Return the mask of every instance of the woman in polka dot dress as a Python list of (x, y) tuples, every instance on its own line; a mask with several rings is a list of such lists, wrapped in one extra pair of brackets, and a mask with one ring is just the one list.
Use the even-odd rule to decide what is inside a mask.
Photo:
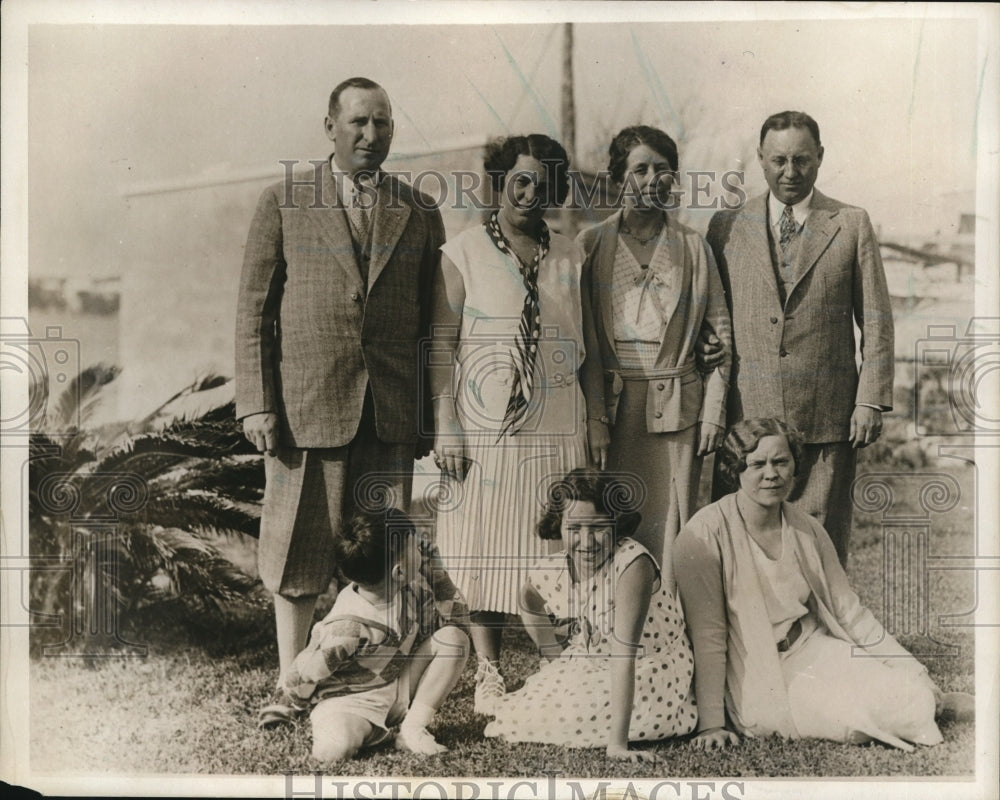
[(661, 586), (658, 566), (646, 548), (627, 536), (640, 521), (629, 498), (634, 495), (625, 483), (590, 469), (576, 469), (551, 488), (547, 510), (537, 529), (543, 539), (562, 539), (565, 549), (540, 559), (529, 572), (521, 591), (522, 620), (546, 663), (519, 690), (505, 695), (496, 702), (495, 719), (486, 728), (485, 735), (511, 741), (533, 741), (575, 747), (606, 747), (607, 756), (634, 761), (654, 759), (651, 751), (627, 749), (629, 741), (651, 741), (691, 733), (698, 719), (692, 691), (693, 659), (676, 593)]

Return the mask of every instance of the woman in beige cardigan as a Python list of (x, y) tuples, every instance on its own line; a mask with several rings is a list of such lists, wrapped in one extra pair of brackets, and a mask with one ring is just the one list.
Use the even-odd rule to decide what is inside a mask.
[[(716, 448), (723, 434), (730, 359), (731, 326), (722, 286), (713, 257), (702, 236), (676, 221), (667, 212), (678, 167), (677, 146), (665, 132), (646, 126), (622, 129), (609, 146), (611, 178), (621, 187), (622, 209), (601, 223), (582, 232), (577, 239), (587, 254), (583, 273), (589, 282), (601, 359), (605, 372), (606, 423), (612, 427), (607, 469), (633, 476), (636, 490), (644, 493), (643, 522), (634, 536), (659, 560), (664, 577), (672, 575), (670, 552), (673, 540), (695, 509), (702, 457)], [(703, 324), (710, 325), (725, 347), (722, 363), (705, 376), (696, 369), (694, 347)]]
[(786, 501), (793, 487), (802, 453), (802, 436), (779, 419), (757, 417), (733, 425), (719, 451), (720, 471), (738, 490), (695, 513), (676, 541), (675, 572), (695, 658), (695, 688), (699, 718), (694, 747), (710, 750), (738, 742), (741, 735), (826, 739), (857, 744), (875, 739), (911, 752), (914, 744), (935, 745), (943, 740), (934, 718), (971, 722), (975, 716), (975, 697), (962, 692), (942, 692), (930, 678), (926, 669), (888, 633), (851, 588), (829, 535), (815, 519)]

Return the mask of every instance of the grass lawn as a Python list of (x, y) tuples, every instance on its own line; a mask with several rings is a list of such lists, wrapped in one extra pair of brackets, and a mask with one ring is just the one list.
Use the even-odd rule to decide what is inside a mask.
[[(359, 776), (510, 777), (556, 775), (583, 778), (890, 776), (973, 776), (976, 734), (972, 723), (943, 724), (944, 744), (910, 754), (878, 744), (857, 746), (818, 741), (745, 740), (723, 753), (701, 753), (681, 739), (653, 745), (661, 759), (659, 764), (630, 765), (605, 759), (603, 749), (575, 750), (536, 744), (510, 744), (482, 738), (487, 719), (472, 712), (472, 664), (434, 726), (436, 737), (451, 750), (439, 757), (416, 757), (387, 748), (326, 770), (311, 759), (308, 722), (293, 731), (261, 732), (255, 728), (256, 712), (273, 684), (277, 662), (271, 621), (265, 612), (228, 629), (194, 632), (151, 624), (129, 638), (150, 645), (145, 659), (103, 659), (89, 670), (78, 661), (43, 657), (30, 663), (31, 771), (37, 775), (192, 773), (281, 775), (318, 772)], [(932, 570), (929, 576), (929, 634), (899, 636), (903, 644), (921, 657), (943, 690), (974, 690), (974, 646), (971, 629), (939, 627), (938, 615), (972, 610), (976, 592), (971, 571)], [(881, 522), (876, 515), (858, 515), (849, 573), (864, 601), (881, 617), (884, 580)], [(973, 551), (972, 470), (957, 472), (964, 498), (952, 513), (933, 517), (930, 555), (967, 555)], [(523, 629), (506, 632), (503, 669), (512, 688), (536, 669), (538, 660)]]

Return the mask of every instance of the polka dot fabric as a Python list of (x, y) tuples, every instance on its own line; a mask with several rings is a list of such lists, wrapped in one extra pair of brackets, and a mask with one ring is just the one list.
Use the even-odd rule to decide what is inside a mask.
[[(559, 659), (545, 664), (519, 690), (498, 698), (495, 720), (488, 725), (484, 735), (512, 741), (542, 742), (582, 748), (607, 746), (611, 719), (611, 636), (613, 632), (615, 584), (629, 564), (649, 552), (636, 541), (623, 538), (610, 562), (588, 582), (572, 582), (565, 551), (542, 558), (530, 571), (528, 578), (546, 601), (548, 613), (570, 625), (571, 641)], [(634, 703), (629, 730), (630, 741), (652, 741), (690, 733), (696, 727), (697, 715), (692, 689), (693, 659), (678, 598), (656, 582), (642, 634), (643, 651), (636, 659)]]

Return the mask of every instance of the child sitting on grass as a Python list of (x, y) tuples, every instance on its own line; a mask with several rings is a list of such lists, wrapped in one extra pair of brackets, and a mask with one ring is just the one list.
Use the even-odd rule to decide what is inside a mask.
[(312, 705), (313, 757), (325, 763), (352, 758), (360, 749), (373, 747), (392, 739), (390, 728), (399, 725), (396, 748), (430, 756), (447, 750), (426, 730), (435, 713), (460, 678), (468, 656), (467, 607), (445, 571), (436, 552), (417, 531), (407, 515), (393, 508), (378, 512), (357, 513), (345, 523), (335, 545), (337, 564), (350, 583), (342, 589), (328, 615), (313, 627), (308, 645), (296, 658), (284, 684), (292, 698)]

